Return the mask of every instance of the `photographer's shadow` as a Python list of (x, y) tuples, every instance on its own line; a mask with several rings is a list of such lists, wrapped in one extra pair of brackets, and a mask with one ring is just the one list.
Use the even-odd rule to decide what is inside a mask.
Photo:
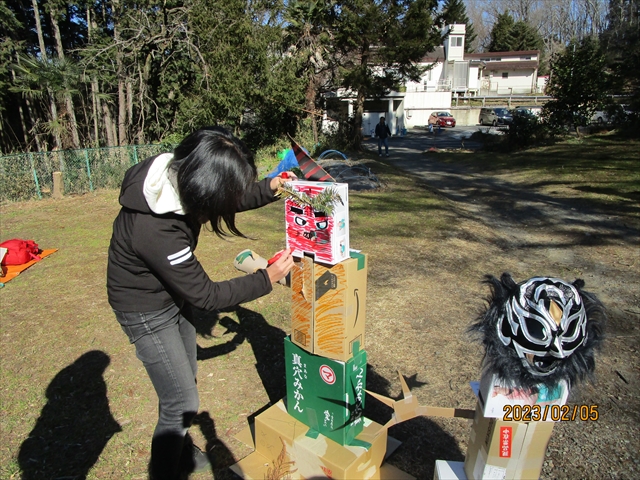
[(18, 455), (23, 480), (37, 480), (57, 478), (84, 479), (113, 435), (122, 430), (111, 414), (103, 374), (110, 362), (109, 356), (102, 351), (94, 350), (83, 354), (76, 361), (59, 372), (50, 383), (46, 391), (47, 402), (27, 439), (22, 443)]

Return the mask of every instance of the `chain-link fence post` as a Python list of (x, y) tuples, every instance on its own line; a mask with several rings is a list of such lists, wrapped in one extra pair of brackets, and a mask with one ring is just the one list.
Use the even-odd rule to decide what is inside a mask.
[(93, 192), (93, 188), (89, 158), (87, 149), (84, 149), (84, 154), (86, 165), (90, 191)]
[(42, 197), (38, 178), (33, 157), (33, 153), (29, 153), (29, 157), (32, 171), (34, 179), (35, 185), (36, 193), (39, 199), (43, 198)]

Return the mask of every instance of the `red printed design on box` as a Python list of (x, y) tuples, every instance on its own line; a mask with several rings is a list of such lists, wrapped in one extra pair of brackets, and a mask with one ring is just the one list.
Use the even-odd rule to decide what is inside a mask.
[(499, 456), (503, 458), (511, 458), (512, 434), (512, 427), (500, 427), (500, 451)]
[(324, 382), (330, 385), (334, 384), (336, 380), (336, 377), (334, 372), (330, 367), (326, 365), (322, 365), (320, 368), (320, 375)]
[(314, 211), (312, 207), (299, 205), (288, 199), (285, 201), (286, 211), (285, 219), (287, 227), (287, 235), (289, 239), (289, 247), (293, 250), (298, 250), (304, 252), (311, 252), (315, 254), (317, 260), (327, 260), (331, 258), (331, 237), (333, 230), (333, 218), (329, 217), (323, 212)]
[[(306, 253), (314, 255), (314, 261), (333, 265), (349, 258), (348, 193), (348, 185), (339, 183), (293, 181), (286, 184), (293, 191), (301, 194), (299, 198), (285, 197), (285, 214), (287, 247), (291, 249), (294, 256), (301, 257)], [(335, 193), (336, 200), (328, 211), (322, 211), (315, 203), (312, 207), (312, 200)], [(305, 202), (297, 201), (301, 198), (305, 198)]]
[(332, 470), (325, 466), (321, 466), (322, 471), (326, 474), (327, 478), (332, 479)]

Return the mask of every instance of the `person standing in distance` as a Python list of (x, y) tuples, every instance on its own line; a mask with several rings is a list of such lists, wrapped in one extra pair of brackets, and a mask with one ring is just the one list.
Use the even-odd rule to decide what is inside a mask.
[(391, 136), (391, 132), (388, 126), (385, 122), (385, 117), (381, 117), (379, 122), (376, 126), (375, 130), (375, 134), (378, 139), (378, 150), (379, 156), (382, 156), (382, 144), (385, 148), (385, 153), (387, 157), (389, 156), (388, 137)]
[[(211, 280), (194, 254), (202, 226), (207, 224), (220, 239), (230, 235), (243, 236), (235, 224), (235, 213), (263, 206), (275, 200), (274, 192), (285, 182), (281, 175), (256, 182), (257, 172), (253, 155), (244, 143), (221, 127), (205, 127), (189, 135), (171, 152), (151, 157), (127, 170), (121, 189), (119, 200), (122, 207), (115, 220), (108, 254), (107, 285), (108, 299), (117, 319), (145, 368), (159, 399), (158, 420), (152, 437), (149, 475), (152, 480), (174, 480), (187, 478), (190, 473), (211, 468), (206, 454), (193, 445), (187, 432), (200, 407), (196, 383), (197, 365), (196, 328), (185, 318), (183, 308), (190, 306), (209, 311), (234, 306), (271, 293), (273, 284), (286, 276), (294, 264), (289, 248), (271, 265), (252, 274), (223, 281)], [(293, 173), (287, 172), (291, 180), (296, 178)]]

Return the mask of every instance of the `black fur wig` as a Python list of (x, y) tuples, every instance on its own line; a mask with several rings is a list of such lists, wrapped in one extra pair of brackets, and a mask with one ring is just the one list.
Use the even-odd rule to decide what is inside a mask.
[(486, 274), (484, 282), (490, 286), (492, 295), (487, 299), (488, 306), (468, 330), (477, 335), (485, 346), (483, 368), (486, 373), (495, 373), (501, 380), (526, 389), (532, 389), (541, 384), (551, 389), (561, 380), (567, 380), (569, 387), (591, 376), (595, 367), (594, 352), (601, 347), (606, 319), (605, 309), (596, 296), (582, 290), (585, 281), (578, 279), (571, 284), (558, 279), (545, 277), (535, 277), (517, 284), (508, 273), (503, 273), (500, 279)]

